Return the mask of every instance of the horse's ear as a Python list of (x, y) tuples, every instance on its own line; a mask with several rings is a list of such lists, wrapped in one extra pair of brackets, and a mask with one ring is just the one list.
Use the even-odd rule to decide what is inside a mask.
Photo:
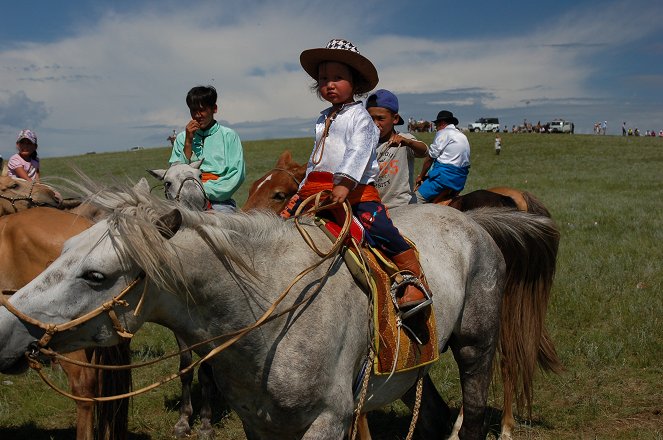
[(192, 162), (189, 164), (192, 168), (199, 169), (202, 164), (204, 160), (204, 158), (201, 158), (200, 160), (193, 162)]
[(154, 177), (159, 180), (163, 180), (165, 175), (166, 171), (165, 169), (151, 169), (153, 170), (148, 169), (147, 172)]
[(164, 215), (156, 221), (157, 227), (164, 238), (169, 239), (173, 237), (177, 232), (181, 226), (182, 222), (182, 216), (180, 210), (175, 209), (170, 212)]
[(150, 191), (150, 187), (148, 181), (143, 177), (137, 182), (133, 188), (136, 191), (145, 192), (149, 193)]
[(286, 168), (291, 162), (292, 164), (292, 156), (290, 151), (289, 150), (285, 150), (279, 157), (277, 162), (276, 167), (282, 168)]

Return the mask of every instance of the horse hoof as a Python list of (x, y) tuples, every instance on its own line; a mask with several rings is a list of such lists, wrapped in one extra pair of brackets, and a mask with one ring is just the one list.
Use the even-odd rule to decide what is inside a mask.
[(176, 438), (186, 438), (190, 436), (191, 434), (191, 429), (188, 423), (184, 422), (180, 420), (181, 421), (178, 421), (173, 430), (173, 432)]
[(200, 426), (197, 431), (198, 437), (198, 439), (203, 440), (212, 440), (215, 438), (215, 434), (213, 428), (208, 424), (204, 426)]

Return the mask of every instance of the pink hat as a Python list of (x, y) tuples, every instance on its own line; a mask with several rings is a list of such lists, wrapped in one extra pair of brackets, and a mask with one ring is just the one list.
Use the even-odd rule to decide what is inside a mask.
[(19, 143), (21, 140), (26, 139), (33, 143), (33, 144), (37, 145), (37, 138), (36, 134), (32, 131), (28, 129), (24, 129), (19, 132), (19, 134), (16, 143)]

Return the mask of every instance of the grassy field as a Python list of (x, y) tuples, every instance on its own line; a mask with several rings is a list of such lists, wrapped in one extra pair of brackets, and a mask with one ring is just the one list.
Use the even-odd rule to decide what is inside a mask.
[[(535, 193), (551, 211), (562, 232), (555, 284), (548, 315), (548, 326), (566, 370), (562, 375), (537, 376), (533, 420), (518, 427), (516, 439), (663, 439), (663, 249), (663, 138), (573, 135), (503, 134), (501, 156), (494, 155), (492, 134), (469, 134), (472, 150), (472, 167), (466, 191), (494, 186), (510, 186)], [(47, 388), (32, 371), (24, 376), (0, 376), (0, 439), (73, 439), (74, 405)], [(133, 152), (111, 153), (42, 160), (43, 176), (74, 176), (68, 165), (74, 164), (90, 176), (104, 182), (147, 177), (146, 168), (165, 168), (170, 149), (158, 148)], [(177, 416), (178, 383), (172, 383), (133, 400), (130, 423), (131, 439), (168, 438)], [(245, 201), (249, 184), (273, 166), (280, 152), (290, 148), (295, 159), (304, 163), (310, 151), (312, 139), (293, 139), (244, 143), (248, 175), (236, 198), (240, 204)], [(369, 416), (377, 439), (404, 439), (410, 416), (402, 405), (395, 404)], [(157, 325), (147, 325), (131, 344), (136, 360), (151, 358), (174, 349), (173, 337)], [(439, 390), (452, 407), (460, 407), (460, 394), (455, 363), (447, 353), (432, 373)], [(239, 421), (231, 412), (216, 411), (215, 426), (220, 439), (244, 439)], [(177, 369), (173, 361), (136, 374), (133, 387), (138, 387)], [(490, 406), (501, 408), (500, 387), (492, 387)], [(56, 369), (49, 373), (64, 385), (62, 374)], [(433, 135), (425, 134), (419, 137), (429, 143)]]

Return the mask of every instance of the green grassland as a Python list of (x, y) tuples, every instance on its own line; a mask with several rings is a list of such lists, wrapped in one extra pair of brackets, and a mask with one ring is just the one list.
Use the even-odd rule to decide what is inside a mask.
[[(663, 138), (574, 135), (502, 134), (502, 155), (494, 155), (493, 134), (469, 134), (472, 150), (472, 166), (466, 191), (494, 186), (509, 186), (532, 192), (548, 207), (562, 232), (555, 284), (546, 322), (567, 371), (559, 375), (537, 375), (533, 420), (518, 426), (516, 439), (663, 439), (663, 247)], [(74, 404), (49, 390), (33, 372), (20, 376), (0, 376), (0, 439), (73, 439)], [(42, 175), (76, 178), (71, 164), (99, 182), (127, 181), (147, 177), (146, 168), (166, 168), (169, 148), (153, 148), (134, 152), (108, 153), (42, 160)], [(177, 418), (178, 383), (171, 383), (133, 400), (130, 412), (131, 439), (171, 438), (171, 430)], [(240, 204), (245, 201), (250, 183), (273, 167), (280, 152), (290, 148), (296, 161), (304, 162), (311, 150), (311, 138), (244, 142), (248, 177), (235, 197)], [(369, 416), (375, 439), (405, 439), (410, 414), (401, 404), (395, 404)], [(150, 359), (176, 348), (170, 332), (148, 323), (131, 344), (135, 360)], [(445, 399), (456, 409), (460, 406), (460, 393), (455, 364), (447, 353), (433, 370), (434, 380)], [(224, 410), (220, 397), (214, 425), (220, 439), (245, 439), (235, 414)], [(177, 369), (174, 360), (135, 374), (135, 389)], [(491, 387), (490, 406), (501, 409), (500, 386)], [(48, 373), (65, 387), (63, 375), (56, 367)], [(433, 134), (420, 134), (421, 139), (430, 143)]]

